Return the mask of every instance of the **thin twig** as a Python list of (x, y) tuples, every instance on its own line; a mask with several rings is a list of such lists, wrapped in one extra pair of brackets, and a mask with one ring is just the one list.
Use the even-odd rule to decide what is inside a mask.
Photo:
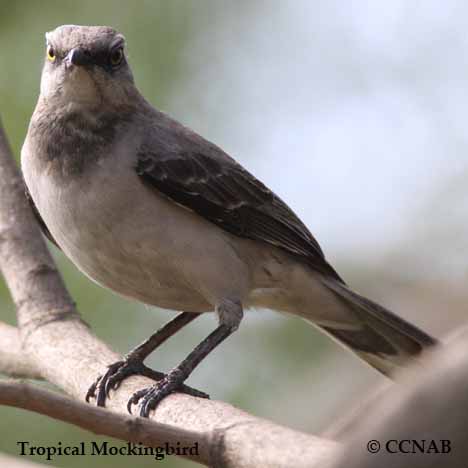
[[(0, 381), (0, 404), (29, 410), (79, 427), (97, 434), (102, 434), (122, 440), (139, 443), (149, 447), (160, 447), (166, 442), (176, 447), (179, 442), (181, 447), (190, 447), (198, 445), (200, 438), (200, 434), (195, 433), (141, 418), (137, 418), (112, 412), (107, 410), (80, 402), (38, 386), (19, 381), (9, 380)], [(209, 460), (209, 453), (201, 453), (196, 457), (186, 456), (208, 464)], [(209, 443), (199, 444), (205, 448)]]
[[(32, 461), (26, 458), (22, 458), (22, 459), (3, 454), (0, 454), (0, 466), (10, 468), (45, 468), (47, 465), (40, 464)], [(46, 468), (52, 468), (53, 465), (48, 464)]]

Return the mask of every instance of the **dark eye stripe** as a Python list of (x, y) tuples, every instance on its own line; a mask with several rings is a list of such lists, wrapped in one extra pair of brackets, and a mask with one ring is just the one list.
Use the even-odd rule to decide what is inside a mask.
[[(92, 64), (103, 68), (107, 70), (107, 71), (111, 71), (115, 69), (124, 62), (125, 58), (125, 54), (124, 54), (122, 46), (116, 46), (109, 51), (108, 49), (104, 50), (100, 50), (96, 52), (91, 53), (90, 56)], [(118, 63), (112, 63), (111, 56), (118, 50), (120, 50), (121, 57)]]

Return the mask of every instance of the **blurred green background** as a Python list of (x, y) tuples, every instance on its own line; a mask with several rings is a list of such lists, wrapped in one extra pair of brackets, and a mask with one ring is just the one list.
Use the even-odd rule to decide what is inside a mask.
[[(138, 86), (152, 103), (224, 148), (276, 191), (300, 215), (315, 234), (330, 260), (352, 286), (441, 337), (463, 323), (467, 312), (467, 273), (468, 143), (466, 130), (468, 46), (463, 18), (467, 18), (468, 6), (461, 2), (395, 2), (373, 4), (363, 1), (183, 1), (0, 1), (0, 114), (17, 157), (38, 95), (46, 32), (61, 24), (107, 24), (121, 31), (127, 38), (130, 60)], [(239, 331), (202, 364), (188, 383), (254, 414), (301, 430), (317, 432), (327, 427), (380, 376), (300, 320), (267, 311), (249, 311)], [(168, 311), (146, 308), (121, 298), (97, 286), (80, 274), (57, 250), (53, 250), (67, 284), (83, 316), (99, 337), (123, 354), (172, 316)], [(18, 455), (17, 440), (27, 440), (36, 445), (62, 445), (97, 439), (94, 435), (40, 416), (14, 409), (0, 407), (0, 452)], [(147, 361), (160, 371), (171, 368), (216, 325), (213, 315), (194, 322)], [(62, 467), (153, 466), (154, 459), (58, 457), (50, 463)], [(14, 312), (5, 286), (0, 280), (0, 319), (15, 324)], [(168, 467), (190, 466), (190, 462), (169, 458), (161, 464)]]

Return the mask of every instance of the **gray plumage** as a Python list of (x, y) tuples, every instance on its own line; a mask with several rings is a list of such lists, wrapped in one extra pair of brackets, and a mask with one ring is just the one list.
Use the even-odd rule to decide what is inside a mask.
[(350, 290), (326, 260), (319, 245), (307, 228), (284, 202), (222, 150), (151, 106), (137, 90), (125, 56), (116, 66), (109, 57), (124, 45), (124, 37), (109, 27), (62, 26), (47, 35), (48, 49), (52, 48), (54, 58), (45, 61), (41, 84), (41, 92), (22, 151), (22, 170), (34, 207), (49, 235), (78, 268), (96, 282), (130, 298), (169, 309), (202, 312), (217, 310), (221, 323), (230, 323), (235, 329), (241, 317), (232, 304), (241, 304), (243, 308), (264, 307), (298, 315), (318, 326), (385, 374), (437, 341), (380, 306)]

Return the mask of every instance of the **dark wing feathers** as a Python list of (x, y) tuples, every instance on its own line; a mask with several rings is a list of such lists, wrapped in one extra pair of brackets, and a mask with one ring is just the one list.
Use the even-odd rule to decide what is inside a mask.
[(193, 211), (227, 231), (237, 236), (269, 243), (298, 257), (315, 269), (342, 282), (341, 278), (326, 261), (320, 246), (306, 227), (284, 202), (241, 166), (223, 153), (219, 155), (209, 155), (202, 152), (193, 152), (187, 151), (158, 153), (152, 148), (142, 148), (139, 153), (136, 170), (141, 179), (177, 203)]
[(24, 183), (25, 190), (25, 194), (35, 218), (39, 225), (43, 234), (58, 248), (60, 249), (60, 247), (57, 243), (53, 237), (44, 221), (39, 213), (36, 206), (26, 185)]

